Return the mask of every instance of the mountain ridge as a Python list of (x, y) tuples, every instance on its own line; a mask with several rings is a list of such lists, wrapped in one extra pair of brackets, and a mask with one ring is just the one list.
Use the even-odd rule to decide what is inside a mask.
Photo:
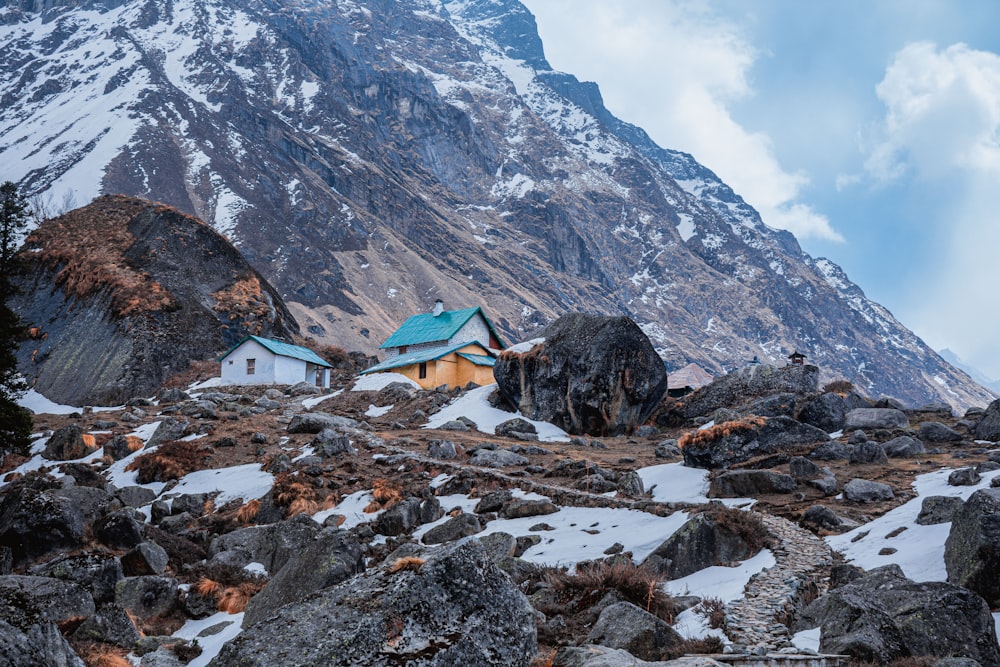
[[(889, 394), (913, 404), (944, 401), (958, 408), (988, 403), (993, 396), (944, 361), (828, 261), (807, 256), (790, 233), (769, 228), (746, 202), (691, 156), (658, 146), (640, 129), (616, 118), (605, 108), (597, 85), (551, 70), (530, 12), (516, 1), (314, 3), (133, 0), (107, 6), (7, 1), (0, 17), (0, 56), (24, 72), (0, 91), (14, 105), (0, 113), (0, 154), (26, 171), (8, 175), (34, 194), (72, 186), (82, 197), (116, 191), (168, 202), (209, 222), (228, 237), (279, 291), (310, 336), (372, 352), (406, 315), (427, 309), (437, 296), (451, 306), (483, 304), (508, 338), (523, 338), (562, 313), (575, 310), (626, 314), (637, 320), (671, 368), (695, 362), (718, 373), (757, 357), (773, 363), (800, 349), (830, 378), (844, 377), (871, 395)], [(90, 100), (81, 119), (62, 119), (58, 110), (79, 99)], [(23, 116), (40, 119), (28, 128), (16, 122)]]

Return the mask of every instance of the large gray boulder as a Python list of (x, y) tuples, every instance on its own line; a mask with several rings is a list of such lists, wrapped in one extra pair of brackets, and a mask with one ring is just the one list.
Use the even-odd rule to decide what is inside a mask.
[(905, 414), (900, 410), (892, 408), (856, 408), (847, 412), (844, 429), (848, 431), (858, 429), (905, 429), (909, 427), (909, 421)]
[(362, 548), (356, 537), (344, 530), (326, 529), (318, 535), (317, 539), (303, 549), (286, 563), (257, 595), (252, 598), (245, 611), (243, 626), (248, 627), (274, 615), (282, 606), (301, 601), (312, 593), (340, 583), (364, 570), (364, 564)]
[(798, 485), (792, 476), (767, 470), (736, 470), (724, 472), (711, 480), (709, 492), (709, 497), (720, 498), (754, 497), (764, 494), (785, 494), (794, 492)]
[(851, 480), (844, 486), (843, 491), (845, 499), (856, 502), (861, 502), (865, 503), (892, 499), (894, 496), (891, 486), (883, 483), (857, 478)]
[(821, 626), (820, 652), (851, 655), (860, 660), (885, 664), (897, 658), (913, 656), (960, 656), (974, 659), (983, 665), (1000, 665), (1000, 655), (993, 618), (985, 601), (973, 592), (955, 585), (939, 582), (916, 583), (906, 578), (897, 565), (879, 568), (821, 597), (804, 610), (799, 620), (799, 628)]
[(907, 435), (901, 435), (886, 442), (881, 445), (887, 457), (891, 458), (895, 458), (915, 456), (926, 453), (923, 443), (917, 439)]
[(78, 459), (94, 452), (97, 448), (94, 443), (94, 436), (84, 436), (82, 428), (78, 425), (72, 424), (54, 432), (47, 442), (42, 454), (44, 458), (53, 461), (68, 461)]
[(976, 592), (993, 607), (1000, 606), (1000, 489), (990, 489), (976, 490), (953, 516), (951, 527), (945, 546), (945, 561), (949, 582)]
[(220, 536), (214, 539), (209, 548), (209, 554), (212, 563), (232, 565), (241, 568), (254, 562), (262, 564), (269, 574), (276, 573), (295, 555), (313, 542), (320, 530), (319, 525), (308, 516), (303, 514), (277, 523), (240, 529)]
[(0, 589), (9, 589), (6, 598), (10, 599), (10, 592), (15, 591), (27, 597), (38, 611), (42, 620), (57, 623), (75, 618), (80, 618), (92, 615), (96, 608), (93, 598), (89, 592), (76, 583), (48, 577), (16, 575), (0, 576)]
[(818, 367), (810, 365), (792, 365), (779, 368), (766, 365), (750, 365), (719, 378), (683, 399), (682, 412), (686, 418), (708, 415), (720, 407), (730, 408), (740, 404), (751, 398), (787, 393), (798, 395), (814, 394), (817, 390), (820, 372)]
[(0, 587), (0, 665), (13, 667), (42, 665), (57, 667), (84, 667), (84, 663), (75, 653), (60, 633), (59, 628), (36, 598), (16, 587)]
[(644, 560), (643, 566), (663, 576), (668, 580), (675, 579), (688, 575), (710, 566), (728, 563), (745, 559), (753, 555), (754, 550), (740, 534), (723, 523), (719, 522), (716, 514), (712, 512), (705, 512), (691, 517), (685, 524), (662, 543)]
[(667, 374), (663, 363), (647, 337), (630, 318), (574, 313), (561, 317), (543, 331), (544, 342), (523, 353), (506, 351), (495, 363), (494, 372), (500, 394), (529, 419), (551, 422), (570, 433), (600, 436), (632, 433), (654, 410), (667, 389)]
[(114, 601), (116, 583), (124, 578), (123, 567), (119, 558), (107, 554), (91, 553), (64, 556), (45, 562), (31, 568), (28, 574), (55, 578), (76, 583), (88, 590), (97, 604)]
[(763, 418), (764, 422), (761, 426), (751, 420), (741, 420), (723, 423), (714, 428), (699, 432), (695, 440), (685, 445), (682, 450), (685, 466), (712, 469), (725, 468), (757, 456), (797, 449), (800, 445), (830, 441), (828, 434), (822, 430), (787, 417)]
[(474, 665), (482, 667), (527, 667), (536, 652), (535, 614), (526, 597), (488, 556), (486, 550), (475, 539), (458, 544), (448, 545), (423, 552), (424, 563), (402, 568), (378, 568), (276, 611), (274, 616), (246, 628), (238, 637), (226, 644), (211, 664), (216, 667), (301, 667), (315, 665), (351, 665), (357, 667), (408, 665), (415, 667)]
[(992, 402), (986, 409), (977, 422), (973, 432), (976, 439), (994, 442), (1000, 441), (1000, 398)]
[(15, 567), (25, 560), (37, 558), (56, 550), (77, 548), (82, 544), (84, 528), (83, 518), (79, 508), (68, 499), (49, 492), (41, 491), (25, 486), (19, 486), (0, 497), (0, 547), (10, 548)]
[(333, 415), (322, 412), (308, 412), (295, 415), (290, 422), (287, 428), (289, 433), (299, 433), (318, 434), (325, 429), (330, 429), (336, 431), (349, 431), (357, 428), (359, 424), (356, 420), (341, 416)]
[(586, 639), (588, 643), (626, 650), (638, 658), (645, 660), (662, 660), (682, 641), (682, 637), (662, 619), (629, 602), (623, 601), (608, 606), (604, 608)]
[(861, 407), (865, 407), (866, 403), (864, 399), (853, 393), (846, 396), (830, 392), (822, 394), (811, 400), (802, 408), (797, 416), (799, 421), (818, 427), (827, 432), (836, 432), (844, 428), (848, 411)]

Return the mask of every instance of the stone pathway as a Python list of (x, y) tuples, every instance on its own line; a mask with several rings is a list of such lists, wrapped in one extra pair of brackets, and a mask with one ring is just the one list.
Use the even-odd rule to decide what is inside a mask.
[(753, 652), (773, 651), (791, 646), (789, 630), (784, 623), (789, 611), (796, 609), (805, 597), (811, 599), (826, 592), (833, 557), (831, 548), (820, 538), (783, 518), (766, 514), (759, 514), (768, 530), (779, 542), (771, 550), (777, 562), (774, 566), (754, 576), (746, 586), (743, 598), (727, 605), (726, 612), (727, 626), (726, 633), (733, 643)]

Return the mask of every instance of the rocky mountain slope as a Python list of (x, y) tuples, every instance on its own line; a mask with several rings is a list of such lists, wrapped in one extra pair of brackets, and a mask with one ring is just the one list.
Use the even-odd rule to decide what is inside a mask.
[(19, 348), (19, 367), (35, 390), (55, 401), (77, 405), (115, 405), (135, 396), (155, 393), (167, 377), (186, 369), (191, 361), (210, 358), (250, 334), (289, 338), (299, 333), (298, 325), (275, 291), (222, 236), (202, 222), (163, 205), (124, 196), (102, 196), (89, 205), (43, 223), (30, 234), (21, 253), (29, 268), (17, 282), (21, 292), (14, 305), (23, 319), (31, 324), (31, 338)]
[(0, 13), (0, 175), (57, 201), (69, 190), (80, 202), (101, 193), (120, 192), (162, 200), (208, 221), (228, 237), (278, 290), (310, 334), (371, 352), (406, 315), (426, 309), (438, 295), (450, 306), (483, 304), (514, 340), (569, 310), (627, 314), (639, 323), (672, 369), (694, 361), (717, 373), (757, 357), (774, 363), (797, 349), (832, 377), (845, 377), (871, 395), (888, 394), (916, 404), (942, 400), (956, 406), (988, 403), (990, 395), (932, 351), (830, 263), (804, 254), (791, 234), (769, 228), (748, 204), (691, 156), (656, 146), (643, 131), (614, 117), (603, 105), (598, 88), (548, 66), (531, 14), (515, 0), (343, 0), (336, 3), (272, 0), (118, 0), (101, 4), (72, 0), (6, 0)]

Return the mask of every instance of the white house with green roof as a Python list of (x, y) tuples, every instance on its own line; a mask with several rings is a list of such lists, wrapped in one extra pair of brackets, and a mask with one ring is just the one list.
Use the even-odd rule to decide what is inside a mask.
[(363, 372), (365, 374), (390, 371), (405, 375), (425, 388), (430, 388), (446, 384), (452, 387), (464, 385), (471, 381), (481, 385), (493, 383), (492, 368), (496, 358), (505, 346), (493, 325), (480, 306), (445, 312), (442, 302), (438, 299), (432, 312), (410, 316), (382, 345), (381, 349), (385, 351), (385, 360)]
[(297, 384), (301, 382), (307, 382), (322, 388), (329, 388), (331, 366), (313, 351), (303, 347), (271, 339), (249, 335), (220, 358), (222, 383), (239, 385), (256, 384)]

